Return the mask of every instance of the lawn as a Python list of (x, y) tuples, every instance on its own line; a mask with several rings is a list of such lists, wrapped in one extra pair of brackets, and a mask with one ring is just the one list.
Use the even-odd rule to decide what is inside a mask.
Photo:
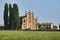
[(56, 31), (5, 31), (1, 30), (0, 33), (0, 40), (60, 40), (60, 32)]

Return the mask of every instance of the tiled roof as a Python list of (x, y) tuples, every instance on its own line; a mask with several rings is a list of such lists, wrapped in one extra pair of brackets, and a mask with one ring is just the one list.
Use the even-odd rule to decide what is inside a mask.
[(54, 23), (52, 23), (43, 23), (40, 25), (50, 25)]

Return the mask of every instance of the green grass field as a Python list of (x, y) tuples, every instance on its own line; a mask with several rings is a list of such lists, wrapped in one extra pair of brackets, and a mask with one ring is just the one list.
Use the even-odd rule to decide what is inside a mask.
[(60, 40), (60, 32), (54, 31), (50, 31), (52, 32), (48, 31), (2, 31), (1, 29), (0, 34), (0, 40)]

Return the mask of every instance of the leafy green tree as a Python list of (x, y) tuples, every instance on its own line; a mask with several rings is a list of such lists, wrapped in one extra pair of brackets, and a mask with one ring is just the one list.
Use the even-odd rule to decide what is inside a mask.
[(19, 25), (19, 15), (18, 8), (17, 4), (13, 4), (13, 20), (12, 18), (13, 22), (13, 27), (14, 31), (16, 29), (18, 29)]
[(6, 3), (4, 7), (4, 23), (5, 29), (8, 29), (8, 4)]

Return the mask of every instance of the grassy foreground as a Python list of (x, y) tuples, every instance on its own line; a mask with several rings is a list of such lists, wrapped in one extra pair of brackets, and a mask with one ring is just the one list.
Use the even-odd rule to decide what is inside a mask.
[(52, 32), (48, 31), (0, 31), (0, 40), (60, 40), (60, 32), (54, 31), (53, 32), (51, 31)]

